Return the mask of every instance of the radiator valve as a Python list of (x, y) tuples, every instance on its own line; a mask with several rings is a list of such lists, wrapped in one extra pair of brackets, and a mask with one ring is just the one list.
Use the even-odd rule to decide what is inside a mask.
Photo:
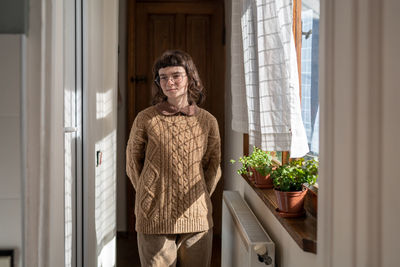
[(266, 246), (264, 245), (256, 245), (254, 248), (254, 249), (258, 256), (258, 259), (260, 262), (264, 262), (266, 265), (270, 265), (272, 262), (272, 258), (268, 255)]

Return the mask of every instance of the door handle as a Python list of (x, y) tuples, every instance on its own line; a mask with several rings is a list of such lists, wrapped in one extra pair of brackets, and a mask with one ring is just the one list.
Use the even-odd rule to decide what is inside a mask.
[(78, 128), (76, 127), (64, 127), (64, 133), (73, 133), (77, 132)]

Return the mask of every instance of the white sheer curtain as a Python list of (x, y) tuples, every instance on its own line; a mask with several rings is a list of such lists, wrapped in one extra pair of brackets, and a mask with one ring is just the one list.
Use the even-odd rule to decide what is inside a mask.
[(22, 108), (23, 120), (22, 125), (23, 139), (22, 143), (24, 200), (23, 209), (23, 266), (30, 267), (44, 266), (42, 267), (64, 266), (64, 196), (63, 137), (63, 98), (62, 29), (62, 2), (56, 2), (48, 0), (31, 0), (29, 12), (29, 31), (24, 40), (25, 57)]
[(243, 55), (243, 51), (241, 27), (241, 1), (232, 1), (231, 36), (231, 81), (232, 103), (232, 129), (244, 133), (248, 133), (248, 125), (247, 102), (246, 95), (244, 74)]
[(233, 130), (249, 134), (249, 143), (270, 151), (290, 151), (291, 157), (302, 157), (309, 151), (304, 127), (302, 121), (300, 109), (299, 86), (296, 54), (292, 28), (292, 0), (243, 0), (232, 4), (232, 67), (231, 71), (232, 79), (232, 126)]

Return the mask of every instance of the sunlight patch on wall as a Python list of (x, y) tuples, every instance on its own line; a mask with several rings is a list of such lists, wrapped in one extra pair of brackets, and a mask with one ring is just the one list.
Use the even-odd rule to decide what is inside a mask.
[(111, 114), (113, 110), (113, 94), (114, 90), (115, 89), (111, 88), (106, 91), (107, 92), (102, 93), (100, 92), (96, 93), (96, 119), (99, 119), (104, 118)]
[(96, 163), (97, 166), (95, 170), (95, 223), (97, 246), (98, 266), (115, 266), (115, 242), (116, 220), (116, 139), (116, 130), (113, 130), (111, 133), (95, 144), (95, 149), (96, 155), (100, 155)]

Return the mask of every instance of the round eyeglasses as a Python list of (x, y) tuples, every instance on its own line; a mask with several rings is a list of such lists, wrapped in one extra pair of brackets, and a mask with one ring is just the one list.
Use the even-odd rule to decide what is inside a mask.
[(182, 82), (184, 77), (187, 76), (183, 73), (175, 73), (169, 76), (167, 75), (162, 75), (158, 76), (156, 80), (154, 81), (160, 86), (165, 86), (171, 78), (175, 84), (178, 84)]

